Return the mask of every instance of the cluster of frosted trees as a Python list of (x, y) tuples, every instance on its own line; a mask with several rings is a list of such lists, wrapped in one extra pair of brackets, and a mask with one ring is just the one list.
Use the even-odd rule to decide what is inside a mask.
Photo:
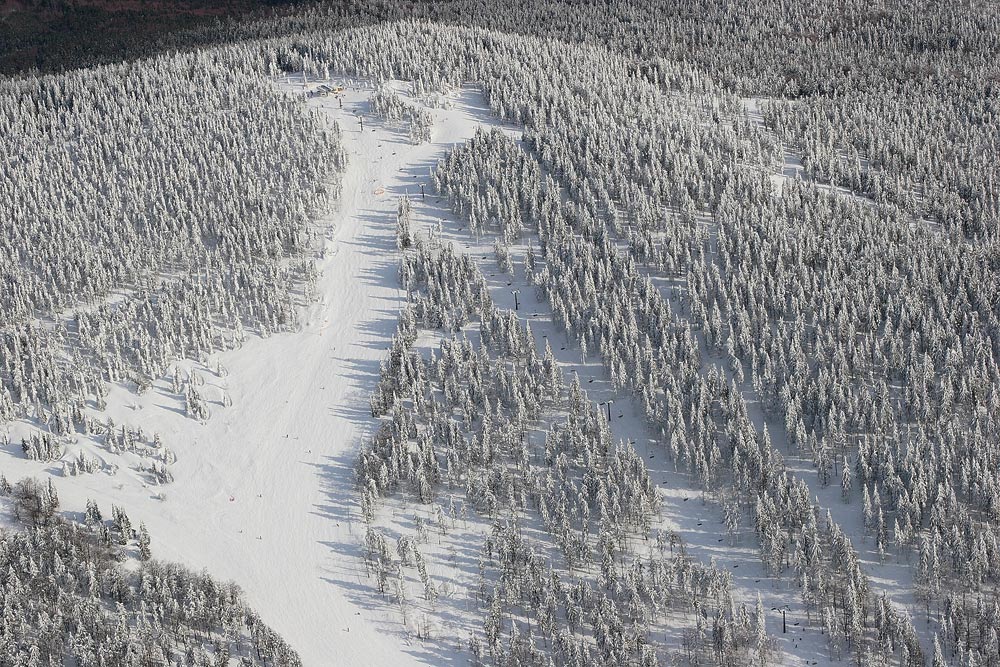
[[(122, 509), (115, 507), (113, 521), (105, 521), (95, 503), (88, 502), (85, 525), (56, 516), (58, 497), (53, 487), (27, 478), (12, 486), (0, 478), (0, 495), (12, 497), (18, 517), (31, 526), (25, 530), (0, 530), (0, 587), (4, 622), (0, 624), (0, 654), (5, 664), (29, 667), (71, 664), (117, 667), (150, 665), (214, 667), (245, 666), (295, 667), (301, 664), (297, 655), (246, 606), (239, 588), (177, 565), (151, 560), (149, 534), (141, 524), (137, 532)], [(137, 568), (123, 566), (119, 561), (133, 552), (141, 562)]]
[[(645, 276), (640, 275), (634, 261), (617, 251), (611, 240), (586, 239), (598, 222), (571, 203), (563, 204), (551, 176), (542, 184), (541, 168), (500, 132), (478, 135), (468, 146), (454, 152), (438, 171), (438, 181), (461, 209), (473, 210), (470, 200), (481, 197), (487, 180), (509, 181), (528, 171), (529, 175), (520, 191), (528, 200), (520, 214), (536, 221), (546, 265), (535, 278), (553, 306), (554, 316), (583, 347), (601, 352), (613, 382), (634, 391), (643, 404), (647, 416), (663, 435), (663, 443), (675, 463), (690, 470), (707, 491), (733, 487), (750, 513), (760, 540), (764, 564), (776, 574), (793, 567), (808, 609), (815, 608), (832, 642), (843, 641), (862, 651), (870, 609), (884, 602), (872, 592), (847, 535), (815, 506), (807, 484), (787, 473), (765, 430), (757, 433), (735, 380), (713, 365), (702, 373), (702, 354), (691, 324), (674, 318), (668, 302)], [(875, 617), (876, 630), (919, 660), (920, 650), (912, 625), (890, 610)], [(485, 211), (499, 221), (499, 211)]]
[[(362, 511), (368, 526), (365, 547), (365, 564), (378, 589), (399, 604), (405, 618), (411, 605), (408, 580), (419, 579), (423, 599), (434, 608), (445, 604), (422, 550), (429, 528), (418, 518), (412, 531), (382, 525), (379, 504), (411, 500), (434, 509), (434, 529), (445, 535), (458, 524), (457, 498), (465, 524), (471, 507), (486, 528), (476, 581), (468, 583), (481, 626), (469, 639), (472, 660), (521, 665), (658, 664), (668, 647), (692, 660), (711, 658), (725, 664), (748, 656), (764, 661), (770, 650), (762, 609), (751, 610), (732, 603), (727, 573), (697, 563), (684, 554), (680, 540), (654, 529), (660, 503), (644, 463), (629, 443), (613, 444), (604, 411), (587, 398), (576, 377), (567, 384), (547, 342), (543, 350), (513, 312), (496, 309), (475, 263), (449, 246), (437, 249), (418, 236), (402, 260), (401, 277), (409, 296), (372, 401), (373, 416), (385, 418), (360, 455), (357, 468)], [(426, 356), (415, 345), (420, 329), (444, 330), (440, 344)], [(682, 643), (664, 648), (656, 636), (666, 628), (686, 628)], [(523, 526), (539, 521), (545, 530), (526, 533)]]
[[(116, 426), (114, 420), (110, 418), (103, 422), (82, 414), (79, 420), (79, 433), (97, 441), (111, 454), (131, 453), (143, 458), (142, 469), (154, 483), (163, 484), (173, 481), (173, 475), (167, 468), (177, 460), (173, 451), (166, 447), (157, 433), (151, 438), (145, 435), (141, 428), (133, 428), (126, 425)], [(64, 457), (67, 447), (63, 440), (52, 433), (35, 431), (21, 439), (21, 448), (26, 458), (44, 462), (61, 461), (63, 475), (75, 475), (94, 472), (104, 467), (101, 461), (80, 451), (68, 459)], [(5, 434), (2, 439), (3, 446), (9, 445), (9, 437)]]
[[(0, 255), (15, 259), (0, 266), (0, 421), (29, 416), (59, 435), (85, 429), (83, 409), (90, 400), (102, 407), (108, 381), (132, 383), (141, 391), (163, 375), (176, 357), (194, 358), (238, 344), (249, 330), (265, 334), (294, 324), (296, 296), (312, 278), (310, 218), (331, 194), (325, 180), (343, 166), (338, 134), (300, 104), (274, 91), (261, 64), (240, 60), (231, 53), (215, 51), (53, 76), (17, 78), (0, 83), (0, 150), (8, 158), (0, 194)], [(189, 411), (196, 419), (205, 416), (197, 400), (188, 396)]]
[(369, 99), (371, 112), (378, 117), (388, 121), (397, 123), (406, 120), (409, 138), (412, 143), (417, 144), (430, 141), (433, 122), (433, 116), (427, 111), (407, 103), (393, 90), (387, 86), (381, 86)]
[[(296, 325), (296, 309), (315, 281), (313, 219), (339, 187), (332, 180), (345, 163), (338, 129), (273, 87), (266, 64), (241, 51), (213, 50), (46, 77), (29, 76), (0, 82), (0, 151), (6, 161), (0, 191), (0, 310), (0, 425), (21, 419), (37, 426), (19, 445), (27, 459), (61, 462), (64, 476), (117, 469), (71, 444), (81, 437), (113, 453), (138, 456), (135, 467), (150, 483), (169, 484), (174, 454), (154, 435), (102, 418), (110, 382), (144, 392), (180, 358), (195, 359), (240, 344), (248, 331), (264, 335)], [(286, 665), (298, 665), (298, 657), (243, 604), (236, 589), (173, 566), (147, 563), (137, 572), (118, 566), (114, 549), (135, 539), (123, 510), (116, 510), (112, 528), (97, 521), (88, 531), (57, 518), (58, 499), (50, 485), (0, 483), (0, 489), (13, 495), (16, 514), (34, 527), (26, 533), (3, 533), (0, 549), (0, 586), (4, 605), (0, 652), (16, 665), (61, 664), (64, 659), (94, 665)], [(175, 368), (172, 387), (192, 419), (209, 416), (208, 398), (197, 373), (183, 377)], [(138, 554), (148, 561), (148, 533), (139, 529)]]

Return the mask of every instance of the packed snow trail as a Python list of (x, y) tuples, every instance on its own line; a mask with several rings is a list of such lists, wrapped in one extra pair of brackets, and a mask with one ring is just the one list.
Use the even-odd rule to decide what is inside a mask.
[[(360, 441), (373, 423), (367, 401), (378, 377), (379, 365), (395, 329), (402, 298), (397, 275), (399, 257), (395, 243), (396, 192), (407, 187), (418, 197), (420, 181), (412, 178), (413, 170), (423, 174), (455, 144), (469, 139), (490, 114), (474, 91), (460, 91), (451, 97), (452, 108), (434, 110), (433, 142), (412, 146), (402, 128), (388, 126), (367, 114), (370, 86), (347, 86), (341, 104), (336, 97), (312, 97), (306, 102), (340, 124), (348, 159), (341, 196), (319, 226), (327, 231), (316, 300), (303, 308), (301, 330), (266, 337), (250, 336), (240, 349), (213, 355), (207, 364), (198, 366), (213, 416), (203, 425), (185, 416), (183, 402), (164, 377), (142, 395), (118, 384), (111, 387), (105, 417), (160, 434), (179, 458), (171, 468), (176, 482), (163, 487), (149, 487), (139, 473), (128, 469), (55, 479), (64, 510), (82, 513), (87, 498), (94, 498), (107, 514), (112, 504), (123, 506), (135, 525), (144, 521), (152, 534), (154, 556), (206, 569), (214, 577), (234, 580), (245, 590), (247, 601), (301, 656), (306, 667), (421, 664), (428, 656), (405, 637), (397, 615), (373, 603), (377, 588), (366, 577), (360, 557), (363, 527), (355, 512), (354, 466)], [(0, 452), (0, 469), (10, 480), (41, 475), (43, 468), (58, 476), (58, 465), (26, 460), (15, 448), (27, 425), (18, 423), (10, 428), (11, 445)], [(301, 77), (278, 83), (284, 90), (302, 92)], [(366, 114), (363, 131), (354, 113)], [(228, 373), (210, 372), (219, 361)], [(233, 405), (222, 406), (225, 394)]]

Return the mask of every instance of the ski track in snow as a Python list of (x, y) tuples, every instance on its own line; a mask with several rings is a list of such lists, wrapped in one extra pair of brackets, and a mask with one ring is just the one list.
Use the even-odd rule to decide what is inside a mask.
[[(122, 386), (112, 386), (105, 417), (160, 434), (179, 459), (171, 468), (177, 481), (164, 487), (146, 486), (140, 475), (123, 467), (113, 477), (106, 472), (55, 479), (63, 510), (82, 514), (87, 498), (94, 498), (107, 513), (112, 503), (124, 507), (135, 525), (144, 520), (151, 532), (155, 557), (206, 569), (212, 576), (236, 581), (245, 591), (248, 603), (299, 652), (306, 666), (423, 664), (420, 648), (389, 638), (399, 634), (398, 621), (372, 604), (358, 604), (377, 594), (359, 559), (363, 525), (357, 516), (352, 473), (359, 443), (372, 424), (367, 402), (397, 321), (401, 300), (395, 232), (396, 191), (403, 186), (402, 166), (424, 175), (453, 144), (466, 141), (489, 114), (475, 90), (457, 91), (451, 109), (435, 109), (434, 142), (413, 146), (404, 132), (366, 115), (363, 134), (353, 113), (366, 112), (372, 87), (360, 85), (345, 90), (341, 109), (335, 97), (314, 97), (307, 102), (341, 125), (348, 159), (341, 197), (319, 223), (328, 230), (316, 301), (304, 308), (301, 331), (249, 337), (240, 349), (214, 354), (205, 368), (193, 363), (204, 378), (212, 416), (204, 425), (184, 416), (183, 399), (172, 393), (166, 377), (141, 396)], [(18, 444), (27, 424), (10, 426), (11, 444), (0, 452), (0, 469), (10, 480), (58, 472), (59, 465), (25, 460)], [(284, 91), (302, 91), (302, 79), (279, 81)], [(229, 372), (222, 378), (209, 371), (218, 360)], [(222, 391), (232, 398), (232, 406), (221, 407)]]

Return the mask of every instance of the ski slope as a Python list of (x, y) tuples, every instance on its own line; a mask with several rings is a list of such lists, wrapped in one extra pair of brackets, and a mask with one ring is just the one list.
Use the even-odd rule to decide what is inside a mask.
[[(359, 444), (371, 422), (367, 399), (378, 376), (379, 363), (395, 328), (401, 298), (397, 277), (398, 258), (395, 242), (395, 210), (404, 167), (425, 173), (454, 143), (466, 140), (489, 115), (474, 90), (455, 92), (450, 109), (435, 109), (434, 142), (413, 146), (402, 131), (366, 117), (364, 133), (353, 113), (365, 113), (372, 88), (359, 84), (344, 91), (342, 109), (334, 96), (308, 99), (342, 127), (349, 160), (341, 197), (319, 224), (326, 234), (316, 300), (303, 308), (301, 331), (250, 338), (239, 349), (214, 355), (202, 364), (192, 364), (205, 379), (203, 393), (210, 402), (211, 418), (202, 424), (184, 416), (184, 406), (165, 377), (141, 396), (125, 386), (112, 386), (105, 417), (160, 434), (179, 458), (171, 468), (176, 482), (162, 487), (149, 486), (142, 476), (123, 466), (113, 476), (106, 471), (55, 479), (63, 510), (82, 514), (87, 497), (95, 499), (106, 512), (112, 503), (124, 507), (135, 525), (144, 521), (152, 534), (154, 556), (206, 569), (215, 577), (237, 581), (246, 591), (247, 602), (300, 653), (305, 665), (408, 665), (421, 663), (416, 649), (408, 646), (396, 622), (370, 604), (375, 592), (358, 559), (360, 538), (352, 471)], [(18, 422), (7, 429), (12, 444), (0, 451), (0, 469), (11, 480), (47, 471), (58, 476), (60, 465), (25, 460), (17, 443), (31, 426)], [(302, 80), (278, 82), (287, 92), (301, 93)], [(227, 372), (214, 372), (219, 362)]]

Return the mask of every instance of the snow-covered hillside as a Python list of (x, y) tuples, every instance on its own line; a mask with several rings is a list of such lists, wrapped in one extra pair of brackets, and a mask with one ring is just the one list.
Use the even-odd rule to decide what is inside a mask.
[[(395, 211), (399, 192), (415, 195), (445, 151), (471, 137), (480, 124), (491, 122), (480, 93), (468, 88), (448, 97), (449, 108), (430, 109), (435, 118), (431, 142), (413, 145), (400, 130), (389, 127), (368, 112), (371, 83), (353, 79), (340, 97), (314, 97), (308, 101), (341, 127), (349, 166), (344, 172), (341, 198), (315, 224), (324, 238), (315, 301), (303, 307), (301, 330), (248, 339), (240, 349), (209, 356), (202, 364), (180, 364), (202, 375), (210, 415), (203, 423), (189, 418), (165, 377), (139, 397), (128, 387), (112, 386), (106, 412), (116, 423), (135, 425), (162, 436), (178, 458), (170, 468), (175, 482), (159, 487), (129, 468), (58, 479), (63, 507), (82, 513), (87, 498), (96, 499), (102, 506), (123, 505), (154, 534), (157, 556), (205, 568), (214, 576), (239, 582), (260, 615), (298, 650), (307, 666), (329, 664), (330, 655), (342, 656), (345, 664), (410, 664), (416, 661), (405, 641), (384, 641), (399, 634), (392, 620), (373, 612), (359, 551), (363, 531), (355, 512), (354, 465), (360, 443), (373, 423), (366, 406), (401, 305), (395, 235)], [(0, 469), (11, 480), (48, 470), (58, 474), (59, 465), (27, 460), (12, 446), (3, 449)], [(274, 84), (298, 96), (319, 84), (294, 77)], [(14, 423), (6, 428), (13, 443), (32, 430), (30, 425)], [(364, 133), (355, 115), (366, 119)]]
[(461, 664), (532, 667), (777, 664), (1000, 665), (1000, 337), (998, 225), (998, 18), (974, 4), (924, 11), (847, 1), (831, 12), (807, 0), (766, 0), (751, 7), (667, 0), (638, 4), (518, 0), (516, 12), (476, 1), (301, 7), (217, 28), (216, 45), (53, 75), (0, 79), (0, 513), (2, 537), (0, 662), (243, 666)]

